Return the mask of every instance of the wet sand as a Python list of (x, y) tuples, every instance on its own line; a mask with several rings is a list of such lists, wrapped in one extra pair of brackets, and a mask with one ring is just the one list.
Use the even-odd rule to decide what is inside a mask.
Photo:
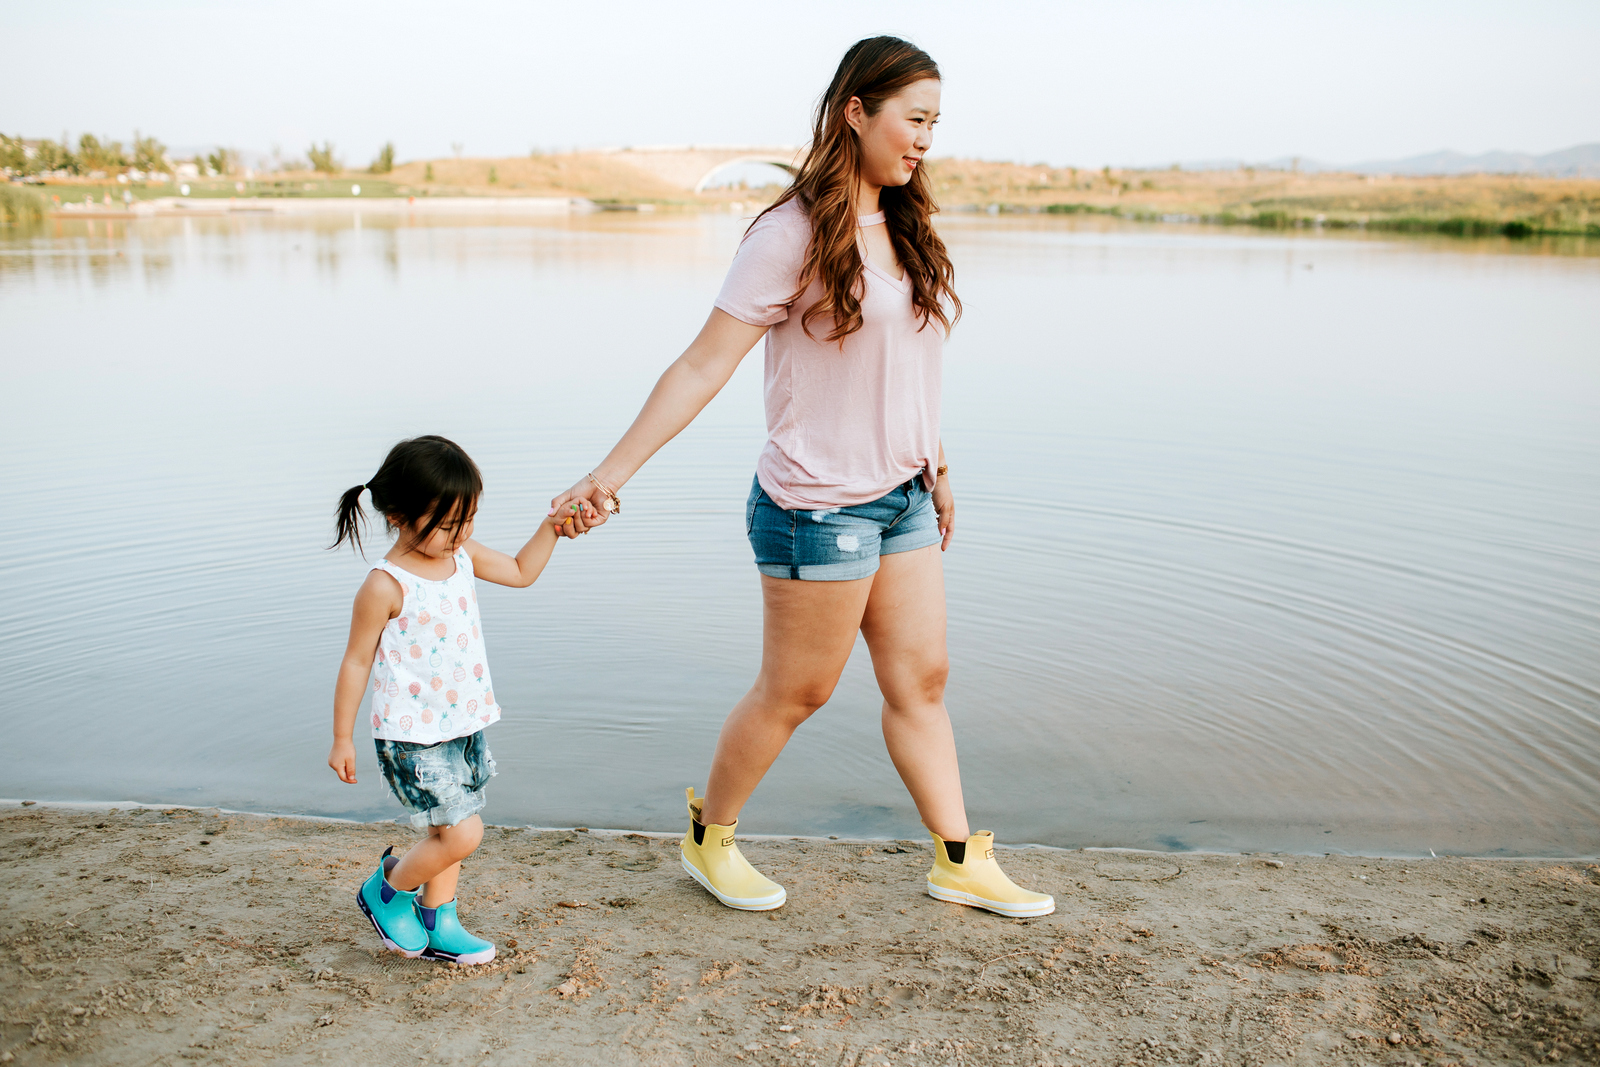
[(720, 907), (680, 871), (675, 837), (623, 833), (492, 828), (464, 873), (461, 911), (468, 926), (500, 944), (499, 960), (464, 970), (383, 952), (352, 897), (385, 844), (405, 847), (413, 837), (401, 826), (305, 821), (182, 809), (87, 810), (6, 804), (0, 811), (5, 911), (0, 923), (0, 1064), (304, 1063), (997, 1065), (1074, 1064), (1459, 1064), (1600, 1061), (1600, 865), (1582, 862), (1003, 850), (1001, 860), (1018, 881), (1057, 895), (1055, 915), (1014, 921), (931, 900), (920, 889), (930, 855), (925, 843), (774, 839), (748, 842), (746, 854), (789, 889), (789, 903), (777, 913), (742, 914)]

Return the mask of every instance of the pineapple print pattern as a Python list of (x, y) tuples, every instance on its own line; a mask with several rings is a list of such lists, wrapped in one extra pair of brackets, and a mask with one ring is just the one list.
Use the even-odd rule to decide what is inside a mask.
[(464, 551), (457, 551), (455, 575), (442, 581), (428, 581), (381, 559), (375, 566), (393, 576), (405, 592), (401, 615), (385, 626), (374, 661), (371, 714), (374, 738), (432, 744), (474, 732), (498, 720), (502, 710), (495, 704), (477, 612), (478, 607), (471, 561)]

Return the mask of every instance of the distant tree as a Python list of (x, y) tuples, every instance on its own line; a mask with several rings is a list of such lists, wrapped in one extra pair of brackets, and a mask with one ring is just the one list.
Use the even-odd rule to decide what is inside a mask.
[(30, 161), (22, 137), (12, 138), (0, 133), (0, 169), (4, 169), (9, 174), (27, 174)]
[(395, 150), (392, 142), (386, 142), (379, 151), (378, 155), (369, 168), (369, 172), (375, 174), (387, 174), (393, 170), (395, 155)]
[(47, 139), (39, 142), (35, 149), (30, 173), (47, 173), (59, 170), (75, 173), (80, 170), (79, 162), (69, 149), (64, 135), (61, 144)]
[(495, 167), (491, 166), (488, 173), (488, 181), (490, 184), (494, 184), (498, 183), (497, 171)]
[(225, 176), (234, 172), (238, 164), (238, 153), (234, 150), (222, 147), (218, 147), (214, 152), (204, 158), (204, 162), (207, 167), (218, 176)]
[(166, 147), (154, 137), (142, 137), (135, 130), (133, 156), (133, 167), (147, 173), (170, 172), (170, 166), (166, 158)]
[(86, 133), (79, 138), (78, 153), (79, 167), (84, 171), (108, 171), (128, 167), (128, 162), (122, 151), (120, 142), (112, 141), (101, 142), (95, 135)]
[(432, 163), (428, 162), (425, 167), (424, 181), (431, 182), (435, 180), (434, 169)]
[(324, 173), (333, 174), (343, 170), (342, 163), (334, 157), (334, 146), (329, 142), (325, 142), (320, 149), (314, 143), (306, 152), (314, 170)]

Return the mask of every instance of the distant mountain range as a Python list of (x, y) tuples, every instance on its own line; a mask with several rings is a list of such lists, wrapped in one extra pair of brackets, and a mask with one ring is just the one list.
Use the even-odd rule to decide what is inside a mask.
[(1304, 158), (1286, 157), (1252, 163), (1244, 160), (1203, 160), (1180, 164), (1184, 170), (1229, 170), (1251, 165), (1265, 169), (1288, 170), (1296, 167), (1303, 172), (1330, 172), (1420, 175), (1453, 175), (1477, 173), (1518, 174), (1564, 177), (1600, 177), (1600, 142), (1579, 145), (1540, 155), (1519, 152), (1493, 151), (1471, 156), (1448, 150), (1442, 150), (1401, 159), (1368, 161), (1354, 164), (1333, 164)]

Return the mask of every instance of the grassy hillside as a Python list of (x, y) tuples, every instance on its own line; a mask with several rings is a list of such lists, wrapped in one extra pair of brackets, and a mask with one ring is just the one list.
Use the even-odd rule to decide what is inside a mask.
[(396, 167), (386, 178), (419, 193), (434, 195), (578, 196), (597, 201), (650, 202), (690, 202), (696, 199), (692, 193), (665, 185), (641, 171), (600, 153), (565, 153), (561, 154), (493, 159), (442, 159), (410, 162)]
[(948, 208), (995, 207), (1004, 211), (1102, 212), (1137, 218), (1172, 216), (1273, 226), (1318, 222), (1327, 225), (1472, 233), (1568, 233), (1600, 235), (1600, 180), (1488, 175), (1448, 177), (1391, 177), (1242, 170), (1219, 172), (1080, 170), (963, 160), (930, 160), (928, 167), (941, 203)]

